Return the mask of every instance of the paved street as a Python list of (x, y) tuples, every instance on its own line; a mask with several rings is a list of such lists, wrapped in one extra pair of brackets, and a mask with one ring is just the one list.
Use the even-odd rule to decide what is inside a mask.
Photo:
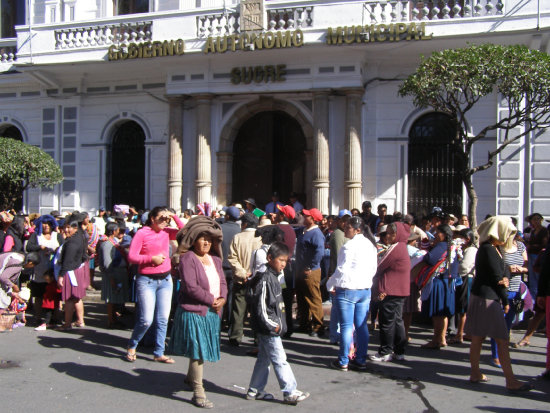
[[(122, 359), (130, 330), (105, 330), (104, 304), (87, 302), (86, 307), (86, 328), (66, 332), (48, 331), (38, 332), (26, 327), (0, 334), (1, 379), (4, 389), (0, 411), (5, 412), (61, 412), (68, 408), (76, 412), (148, 412), (197, 411), (190, 403), (191, 393), (185, 389), (183, 381), (187, 366), (186, 358), (176, 357), (176, 365), (165, 365), (153, 362), (150, 349), (138, 348), (138, 361), (129, 364)], [(487, 342), (482, 354), (483, 370), (491, 379), (489, 383), (473, 385), (469, 381), (468, 345), (453, 346), (440, 350), (427, 350), (418, 348), (430, 335), (427, 329), (413, 328), (406, 363), (370, 363), (367, 372), (337, 372), (326, 367), (336, 354), (336, 348), (328, 344), (328, 339), (310, 337), (304, 334), (296, 334), (284, 344), (300, 389), (311, 392), (311, 397), (296, 407), (305, 411), (329, 412), (344, 411), (441, 412), (487, 411), (492, 412), (546, 412), (550, 410), (550, 382), (534, 378), (543, 371), (546, 341), (542, 334), (537, 334), (526, 349), (512, 351), (515, 372), (523, 380), (533, 380), (536, 389), (526, 397), (514, 397), (505, 392), (502, 371), (488, 365), (490, 350)], [(215, 403), (215, 410), (226, 412), (291, 410), (297, 408), (281, 404), (282, 397), (272, 373), (267, 390), (276, 394), (277, 402), (247, 401), (243, 398), (255, 359), (246, 355), (247, 345), (236, 348), (228, 347), (225, 333), (222, 339), (222, 360), (216, 364), (207, 363), (205, 367), (205, 384), (209, 399)], [(378, 336), (378, 331), (371, 336), (370, 354), (377, 349)], [(523, 332), (515, 330), (514, 335), (517, 340)]]

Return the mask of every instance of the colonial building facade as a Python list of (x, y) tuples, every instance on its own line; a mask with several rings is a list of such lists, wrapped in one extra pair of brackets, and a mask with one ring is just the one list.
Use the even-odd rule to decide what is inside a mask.
[[(467, 198), (446, 146), (450, 131), (446, 116), (419, 108), (396, 94), (400, 83), (417, 67), (421, 57), (434, 51), (480, 43), (521, 44), (547, 52), (550, 47), (550, 4), (540, 1), (484, 0), (399, 1), (125, 0), (3, 0), (0, 51), (0, 133), (43, 148), (61, 165), (66, 180), (52, 189), (27, 191), (23, 204), (26, 211), (91, 210), (123, 202), (141, 208), (167, 203), (179, 211), (204, 201), (220, 205), (254, 196), (259, 204), (268, 203), (272, 191), (278, 191), (285, 202), (292, 191), (298, 193), (302, 202), (326, 213), (360, 206), (363, 200), (387, 204), (389, 210), (422, 214), (435, 205), (456, 213), (466, 210)], [(550, 216), (550, 133), (534, 133), (501, 153), (494, 167), (474, 177), (479, 197), (478, 218), (494, 213), (522, 217), (534, 211)], [(502, 109), (497, 94), (485, 100), (469, 121), (472, 133), (497, 118)], [(483, 161), (500, 138), (496, 133), (477, 146), (473, 163)]]

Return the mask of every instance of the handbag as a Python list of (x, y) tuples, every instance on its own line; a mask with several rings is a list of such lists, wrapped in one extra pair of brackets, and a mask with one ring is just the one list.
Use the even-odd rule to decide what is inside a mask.
[(511, 300), (510, 305), (510, 307), (514, 310), (516, 314), (518, 314), (522, 313), (525, 305), (525, 301), (520, 297), (515, 297)]

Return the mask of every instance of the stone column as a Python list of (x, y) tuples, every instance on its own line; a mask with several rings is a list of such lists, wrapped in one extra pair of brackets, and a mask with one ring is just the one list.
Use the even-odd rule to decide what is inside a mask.
[(232, 201), (232, 176), (233, 154), (232, 152), (221, 152), (217, 152), (217, 174), (218, 178), (217, 187), (217, 204), (227, 205)]
[(168, 175), (168, 205), (175, 210), (179, 215), (182, 207), (182, 171), (183, 151), (182, 147), (183, 139), (183, 107), (184, 99), (180, 97), (169, 98), (169, 152)]
[(211, 104), (212, 95), (195, 95), (196, 109), (196, 131), (197, 135), (196, 150), (196, 178), (195, 182), (196, 192), (196, 203), (211, 202), (211, 191), (212, 187), (211, 172)]
[(352, 89), (345, 91), (346, 95), (346, 145), (345, 150), (346, 158), (345, 181), (345, 203), (348, 209), (357, 208), (361, 211), (362, 173), (362, 156), (361, 141), (362, 103), (363, 89)]
[(329, 181), (329, 123), (328, 98), (328, 91), (315, 91), (313, 97), (313, 104), (314, 152), (312, 204), (324, 214), (328, 214), (329, 210), (329, 190), (330, 186)]

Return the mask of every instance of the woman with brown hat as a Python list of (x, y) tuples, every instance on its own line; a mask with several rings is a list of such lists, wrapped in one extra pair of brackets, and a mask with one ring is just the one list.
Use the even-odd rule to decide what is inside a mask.
[(169, 348), (172, 353), (190, 358), (189, 366), (185, 382), (193, 388), (193, 394), (192, 402), (195, 406), (203, 408), (213, 408), (213, 403), (207, 399), (203, 385), (203, 371), (204, 361), (217, 362), (220, 358), (220, 331), (221, 323), (220, 318), (227, 295), (227, 285), (222, 267), (221, 252), (222, 231), (220, 225), (213, 219), (203, 216), (198, 216), (189, 220), (187, 224), (178, 234), (179, 251), (181, 254), (179, 266), (179, 274), (181, 281), (181, 288), (178, 298), (178, 307), (174, 317), (174, 321)]

